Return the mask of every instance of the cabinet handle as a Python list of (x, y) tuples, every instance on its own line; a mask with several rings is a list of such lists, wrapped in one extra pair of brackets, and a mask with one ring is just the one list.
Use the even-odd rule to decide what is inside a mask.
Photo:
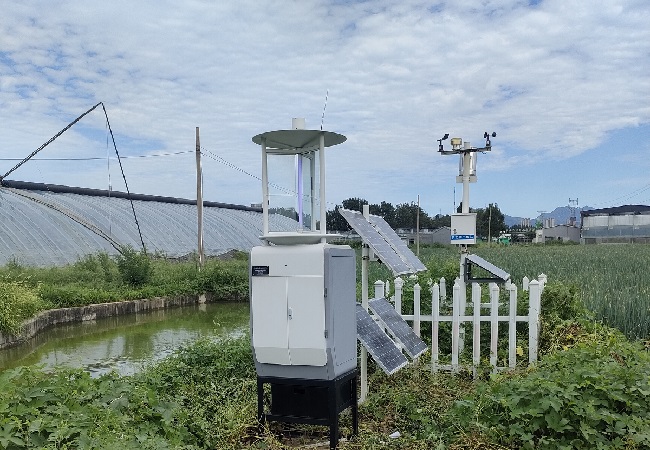
[(288, 319), (291, 320), (292, 320), (293, 316), (293, 311), (291, 307), (289, 307), (288, 310)]

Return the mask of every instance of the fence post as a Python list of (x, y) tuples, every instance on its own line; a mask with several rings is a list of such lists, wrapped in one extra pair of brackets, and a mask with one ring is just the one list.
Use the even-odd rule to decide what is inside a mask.
[(453, 372), (458, 372), (459, 352), (459, 328), (460, 322), (459, 322), (461, 291), (461, 286), (460, 279), (456, 279), (453, 287), (452, 304), (452, 358), (451, 363)]
[(385, 296), (384, 286), (385, 286), (383, 281), (379, 280), (377, 280), (374, 284), (374, 298), (384, 298)]
[(421, 299), (421, 287), (417, 282), (414, 286), (414, 311), (413, 330), (416, 335), (420, 338), (420, 317), (421, 313), (420, 309)]
[(473, 318), (473, 375), (475, 379), (477, 376), (477, 368), (480, 364), (480, 327), (481, 305), (481, 286), (477, 283), (472, 283)]
[(532, 280), (529, 285), (529, 363), (533, 363), (537, 361), (539, 329), (539, 318), (541, 302), (541, 284), (536, 280)]
[(525, 276), (522, 281), (522, 288), (524, 292), (527, 292), (529, 290), (529, 286), (530, 280), (527, 276)]
[(433, 372), (437, 372), (438, 368), (439, 349), (438, 345), (439, 331), (439, 321), (440, 299), (441, 294), (439, 285), (435, 283), (432, 288), (432, 343), (431, 366)]
[(440, 280), (439, 288), (440, 290), (440, 299), (441, 301), (445, 301), (446, 299), (446, 281), (444, 277), (441, 277)]
[(495, 283), (489, 283), (489, 289), (491, 304), (491, 331), (490, 354), (490, 363), (493, 367), (493, 372), (496, 373), (498, 353), (498, 320), (499, 298), (499, 286)]
[(540, 284), (540, 289), (543, 290), (547, 281), (547, 276), (543, 273), (538, 276), (538, 281)]
[(509, 320), (509, 368), (516, 368), (516, 359), (517, 355), (516, 352), (517, 348), (516, 341), (516, 326), (517, 304), (517, 286), (513, 283), (511, 283), (508, 288), (510, 301)]
[(400, 277), (397, 277), (394, 281), (395, 293), (394, 298), (395, 296), (395, 308), (396, 312), (400, 315), (402, 314), (402, 307), (401, 303), (402, 297), (402, 290), (404, 282), (403, 281)]
[(390, 280), (386, 280), (384, 290), (385, 295), (388, 295), (390, 292)]

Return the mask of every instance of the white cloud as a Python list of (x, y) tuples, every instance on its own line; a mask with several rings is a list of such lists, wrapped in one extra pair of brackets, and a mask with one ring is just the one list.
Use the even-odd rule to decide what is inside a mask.
[[(14, 5), (0, 16), (0, 111), (0, 158), (27, 154), (99, 100), (105, 104), (120, 152), (125, 155), (193, 150), (195, 126), (200, 126), (203, 146), (250, 173), (259, 174), (259, 148), (250, 141), (253, 134), (289, 126), (291, 117), (305, 116), (309, 127), (319, 127), (326, 93), (329, 89), (325, 128), (348, 135), (348, 141), (329, 155), (329, 199), (338, 202), (353, 195), (399, 203), (412, 201), (427, 188), (430, 210), (439, 211), (455, 177), (456, 161), (436, 154), (437, 140), (445, 131), (482, 145), (483, 131), (498, 131), (493, 153), (481, 158), (481, 172), (522, 171), (540, 161), (573, 159), (601, 145), (611, 131), (649, 125), (650, 63), (650, 8), (644, 1), (613, 1), (596, 7), (589, 3), (546, 0), (532, 6), (522, 1), (449, 2), (389, 1), (345, 2), (320, 1), (156, 2), (75, 2), (62, 0), (45, 8), (33, 0)], [(125, 168), (135, 190), (146, 193), (193, 197), (193, 155), (125, 161)], [(258, 181), (215, 161), (206, 162), (206, 199), (249, 204), (260, 196)], [(33, 175), (26, 164), (14, 177), (31, 176), (56, 183), (105, 187), (106, 168), (55, 169), (53, 164)], [(49, 156), (106, 154), (105, 138), (96, 143), (73, 128), (47, 150)], [(82, 122), (103, 132), (104, 118), (98, 111)], [(499, 185), (488, 185), (495, 198), (507, 194)]]

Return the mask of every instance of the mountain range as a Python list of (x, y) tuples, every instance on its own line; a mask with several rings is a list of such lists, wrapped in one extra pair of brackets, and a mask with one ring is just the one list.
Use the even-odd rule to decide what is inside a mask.
[[(568, 224), (572, 216), (576, 216), (576, 223), (579, 227), (581, 222), (580, 211), (594, 209), (588, 206), (578, 208), (567, 206), (562, 206), (560, 207), (556, 207), (552, 212), (543, 212), (535, 218), (530, 218), (530, 225), (534, 227), (536, 222), (542, 222), (547, 219), (554, 219), (556, 225)], [(521, 225), (524, 220), (522, 217), (515, 217), (504, 214), (504, 219), (507, 226), (509, 227)]]

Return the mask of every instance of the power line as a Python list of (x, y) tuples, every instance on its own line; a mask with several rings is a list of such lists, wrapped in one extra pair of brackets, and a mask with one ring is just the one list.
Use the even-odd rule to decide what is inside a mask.
[[(105, 157), (82, 157), (77, 158), (32, 158), (31, 161), (80, 161), (105, 160)], [(149, 154), (141, 155), (121, 156), (120, 159), (145, 158), (160, 157), (180, 155), (181, 154), (192, 153), (192, 151), (178, 151), (180, 152), (175, 152), (159, 154)], [(0, 158), (1, 161), (22, 161), (24, 158)], [(109, 159), (117, 159), (115, 156)]]

